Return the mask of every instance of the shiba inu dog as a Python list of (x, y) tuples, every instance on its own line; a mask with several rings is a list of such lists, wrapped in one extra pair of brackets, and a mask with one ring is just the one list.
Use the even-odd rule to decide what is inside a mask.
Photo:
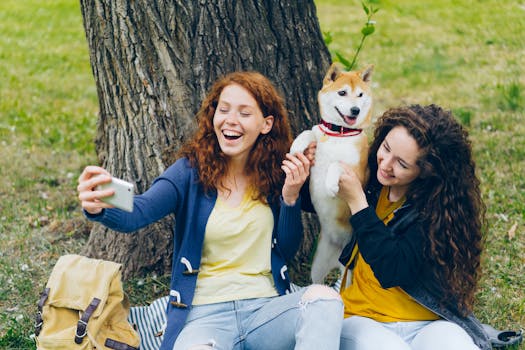
[(370, 88), (370, 80), (373, 69), (372, 65), (360, 71), (346, 72), (335, 62), (329, 69), (324, 79), (322, 88), (317, 95), (321, 114), (321, 123), (308, 130), (304, 131), (296, 137), (291, 147), (290, 153), (303, 152), (312, 141), (316, 141), (315, 165), (311, 169), (309, 189), (313, 205), (318, 215), (321, 230), (311, 270), (311, 278), (314, 283), (323, 283), (326, 276), (331, 270), (337, 267), (342, 268), (338, 260), (340, 254), (345, 245), (349, 242), (352, 230), (349, 221), (351, 213), (346, 203), (337, 197), (339, 177), (341, 173), (339, 162), (350, 164), (363, 183), (367, 180), (368, 138), (363, 130), (369, 126), (371, 121), (372, 98)]

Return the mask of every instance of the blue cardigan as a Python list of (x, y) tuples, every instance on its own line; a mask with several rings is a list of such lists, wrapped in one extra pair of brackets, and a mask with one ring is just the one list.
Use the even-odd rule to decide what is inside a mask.
[[(155, 180), (151, 187), (143, 194), (135, 196), (133, 213), (129, 213), (118, 209), (106, 209), (98, 215), (85, 214), (89, 219), (101, 223), (111, 229), (122, 232), (132, 232), (156, 221), (174, 212), (176, 218), (170, 292), (170, 301), (167, 306), (167, 326), (160, 350), (171, 350), (178, 335), (184, 326), (193, 299), (201, 256), (206, 224), (217, 199), (217, 193), (204, 194), (202, 187), (199, 183), (196, 169), (192, 168), (185, 157), (177, 161)], [(281, 295), (289, 292), (290, 284), (285, 263), (293, 258), (299, 247), (303, 236), (302, 230), (300, 197), (293, 206), (286, 205), (281, 198), (279, 203), (269, 202), (274, 216), (274, 226), (272, 236), (271, 265), (272, 273), (277, 291)]]

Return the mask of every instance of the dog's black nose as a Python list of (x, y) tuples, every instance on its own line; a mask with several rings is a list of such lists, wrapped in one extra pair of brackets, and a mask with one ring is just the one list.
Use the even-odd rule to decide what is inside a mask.
[(352, 107), (350, 111), (351, 111), (351, 115), (354, 116), (355, 116), (359, 115), (360, 111), (360, 108), (358, 107)]

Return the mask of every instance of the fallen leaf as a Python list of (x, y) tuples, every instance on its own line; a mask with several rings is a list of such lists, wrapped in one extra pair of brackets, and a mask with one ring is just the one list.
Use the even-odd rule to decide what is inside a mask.
[(518, 224), (516, 221), (509, 230), (508, 233), (508, 239), (511, 240), (515, 238), (516, 231)]

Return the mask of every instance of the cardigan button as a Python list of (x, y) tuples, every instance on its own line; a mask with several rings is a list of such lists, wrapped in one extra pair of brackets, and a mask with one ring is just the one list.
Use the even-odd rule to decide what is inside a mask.
[(189, 260), (187, 258), (183, 257), (181, 259), (181, 263), (185, 265), (186, 269), (186, 270), (182, 272), (184, 276), (185, 275), (196, 275), (201, 271), (198, 269), (193, 269), (191, 264)]
[(284, 280), (286, 280), (286, 276), (285, 273), (287, 270), (287, 266), (285, 265), (283, 265), (280, 271), (281, 278)]
[(181, 302), (181, 299), (180, 294), (178, 291), (174, 290), (170, 290), (170, 296), (175, 298), (177, 300), (171, 301), (170, 300), (170, 304), (178, 308), (187, 308), (188, 306), (188, 305)]
[(174, 306), (174, 307), (181, 308), (186, 308), (189, 306), (185, 304), (180, 302), (174, 301), (170, 301), (170, 304)]

